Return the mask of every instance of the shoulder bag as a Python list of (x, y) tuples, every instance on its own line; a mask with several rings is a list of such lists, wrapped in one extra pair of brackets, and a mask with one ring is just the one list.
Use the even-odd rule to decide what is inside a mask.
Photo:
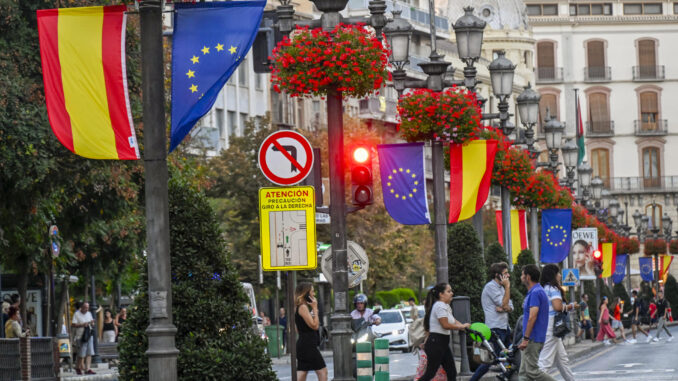
[(569, 320), (567, 312), (557, 312), (554, 318), (553, 325), (553, 336), (560, 338), (565, 337), (570, 331), (568, 324)]

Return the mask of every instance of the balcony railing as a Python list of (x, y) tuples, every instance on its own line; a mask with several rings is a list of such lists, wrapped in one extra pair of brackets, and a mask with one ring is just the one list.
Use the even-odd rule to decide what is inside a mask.
[(586, 82), (607, 82), (611, 80), (611, 68), (608, 66), (591, 66), (584, 68), (584, 76)]
[(612, 178), (610, 190), (613, 191), (632, 191), (655, 190), (678, 190), (678, 176), (655, 176), (653, 177), (616, 177)]
[(665, 119), (660, 119), (653, 122), (648, 122), (640, 120), (634, 120), (634, 134), (637, 136), (663, 136), (668, 134), (668, 121)]
[[(402, 1), (397, 1), (387, 0), (386, 3), (387, 8), (385, 13), (390, 14), (394, 8), (402, 11), (401, 17), (419, 26), (428, 28), (430, 23), (429, 10), (414, 7), (407, 3)], [(435, 24), (438, 31), (444, 33), (450, 33), (451, 29), (450, 23), (447, 18), (435, 15)], [(348, 10), (367, 10), (369, 5), (370, 0), (349, 0), (347, 7)]]
[(536, 67), (536, 84), (547, 83), (559, 83), (563, 81), (563, 67)]
[(665, 69), (663, 64), (658, 66), (633, 66), (632, 71), (634, 81), (661, 81), (665, 79)]
[(586, 121), (586, 137), (609, 137), (614, 136), (614, 121)]

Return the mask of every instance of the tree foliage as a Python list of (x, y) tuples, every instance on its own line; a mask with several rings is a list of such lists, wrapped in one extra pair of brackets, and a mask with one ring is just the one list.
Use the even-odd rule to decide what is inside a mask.
[(488, 268), (494, 263), (503, 262), (507, 262), (507, 255), (502, 246), (498, 242), (494, 242), (487, 246), (485, 253), (485, 262)]
[[(248, 301), (239, 282), (235, 264), (230, 259), (230, 255), (215, 216), (205, 196), (189, 185), (188, 181), (174, 172), (169, 187), (170, 213), (170, 245), (171, 249), (173, 320), (178, 329), (176, 337), (176, 346), (180, 351), (177, 362), (180, 380), (220, 380), (224, 379), (253, 380), (276, 380), (275, 375), (271, 368), (271, 359), (264, 353), (265, 344), (253, 330), (251, 316), (246, 307)], [(123, 380), (148, 380), (147, 339), (144, 331), (148, 325), (148, 304), (147, 277), (144, 271), (139, 286), (139, 294), (135, 299), (120, 340), (120, 375)]]
[(514, 264), (513, 271), (511, 275), (512, 288), (517, 290), (523, 295), (527, 295), (528, 289), (522, 284), (521, 280), (522, 270), (523, 266), (530, 264), (536, 264), (532, 251), (528, 249), (523, 249), (519, 254), (516, 263)]
[(669, 274), (667, 277), (667, 279), (664, 290), (666, 299), (669, 301), (670, 306), (678, 311), (678, 286), (676, 279), (673, 275)]
[(471, 310), (471, 317), (472, 321), (484, 321), (484, 315), (481, 302), (481, 297), (483, 288), (486, 282), (486, 276), (487, 272), (484, 260), (481, 253), (481, 247), (474, 228), (470, 225), (466, 223), (458, 223), (451, 225), (448, 229), (448, 250), (449, 282), (456, 296), (466, 296), (470, 297)]

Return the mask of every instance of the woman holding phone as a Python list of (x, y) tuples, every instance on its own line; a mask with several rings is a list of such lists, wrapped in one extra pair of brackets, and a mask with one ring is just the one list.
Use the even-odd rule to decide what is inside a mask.
[(325, 362), (318, 348), (319, 342), (318, 330), (320, 325), (319, 322), (317, 300), (315, 296), (312, 284), (307, 282), (302, 282), (297, 285), (295, 292), (295, 322), (297, 330), (299, 336), (296, 343), (297, 359), (297, 377), (298, 381), (305, 381), (309, 371), (315, 371), (319, 381), (327, 381), (328, 373)]

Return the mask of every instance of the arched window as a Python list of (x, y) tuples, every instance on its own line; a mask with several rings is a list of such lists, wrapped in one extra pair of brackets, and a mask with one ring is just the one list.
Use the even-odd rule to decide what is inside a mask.
[(661, 186), (661, 175), (660, 171), (661, 165), (660, 150), (656, 147), (647, 147), (642, 150), (643, 170), (643, 180), (645, 188), (652, 188)]
[(548, 41), (537, 42), (537, 80), (556, 80), (555, 59), (555, 43)]
[(640, 100), (641, 128), (641, 131), (657, 131), (658, 129), (659, 110), (657, 93), (652, 91), (641, 92), (639, 96)]
[(654, 40), (648, 40), (642, 40), (638, 41), (638, 69), (636, 74), (638, 79), (653, 79), (657, 77), (656, 44)]
[(588, 115), (590, 130), (593, 132), (605, 133), (606, 132), (611, 132), (611, 127), (607, 95), (606, 93), (598, 92), (589, 94), (588, 99), (588, 106), (589, 115)]
[(587, 61), (588, 65), (587, 70), (587, 75), (589, 79), (606, 79), (607, 77), (606, 73), (605, 52), (605, 43), (602, 41), (589, 41), (587, 44)]
[(650, 217), (648, 228), (656, 228), (663, 229), (662, 222), (663, 210), (662, 205), (657, 204), (653, 205), (654, 204), (648, 204), (645, 208), (645, 215)]
[(605, 148), (597, 148), (592, 150), (591, 151), (591, 165), (593, 169), (593, 177), (598, 176), (603, 180), (605, 188), (609, 188), (610, 184), (610, 171), (609, 150)]

